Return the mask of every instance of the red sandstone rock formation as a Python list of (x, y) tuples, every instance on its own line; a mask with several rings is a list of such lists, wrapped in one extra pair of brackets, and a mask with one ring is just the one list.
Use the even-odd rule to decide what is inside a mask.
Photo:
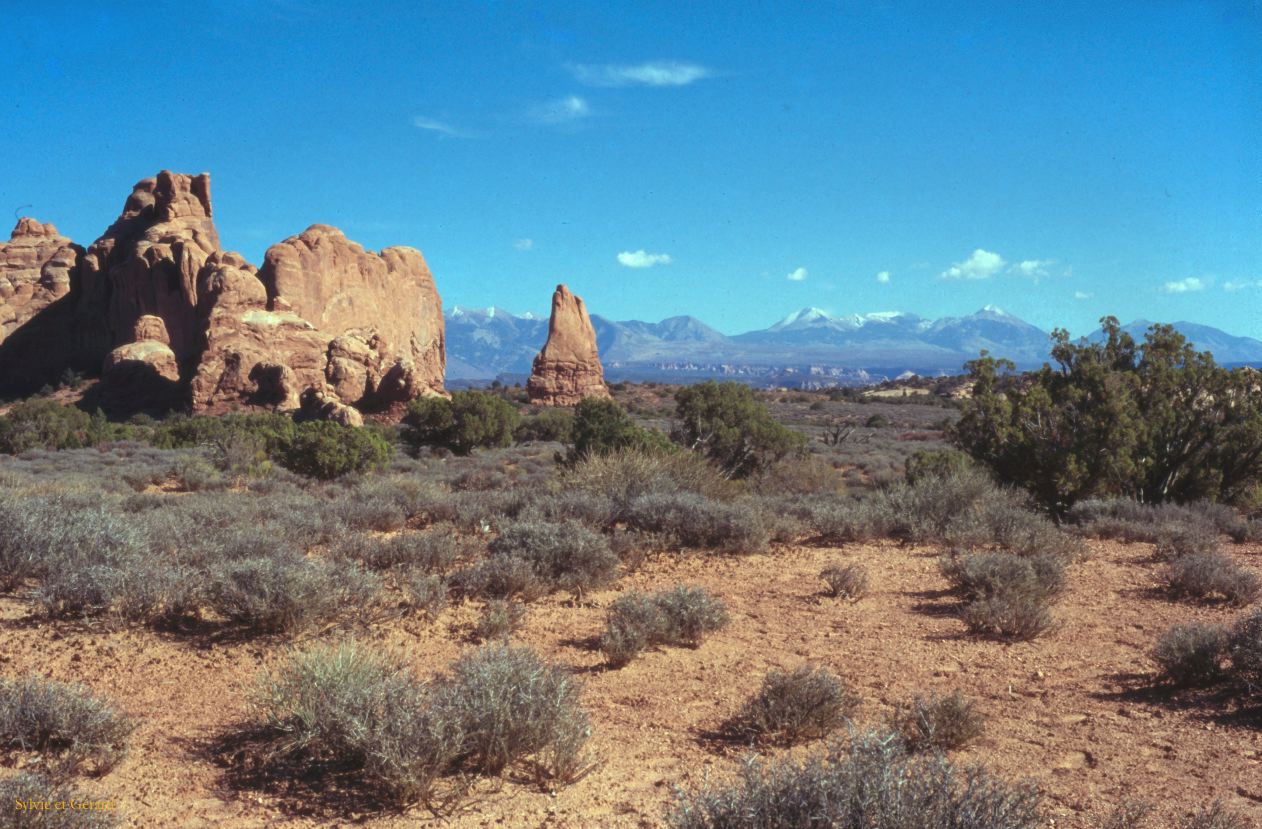
[[(65, 327), (69, 314), (68, 302), (59, 302), (69, 294), (76, 279), (83, 249), (58, 233), (52, 223), (44, 224), (30, 218), (20, 218), (8, 243), (0, 243), (0, 386), (7, 391), (29, 391), (55, 379), (66, 368), (85, 368), (72, 352), (73, 337), (53, 335), (56, 331)], [(35, 319), (43, 315), (57, 317), (59, 324), (51, 327)]]
[(548, 339), (534, 361), (527, 387), (529, 402), (552, 406), (573, 406), (586, 397), (608, 398), (610, 394), (603, 380), (603, 368), (599, 359), (595, 333), (582, 299), (571, 293), (564, 284), (557, 286), (553, 296)]
[(115, 410), (138, 410), (147, 409), (158, 412), (178, 407), (181, 400), (179, 367), (162, 319), (152, 315), (143, 315), (137, 320), (133, 328), (132, 341), (113, 349), (106, 358), (102, 370), (102, 402), (108, 408)]
[(171, 347), (182, 365), (199, 356), (200, 327), (196, 315), (198, 274), (212, 253), (220, 250), (219, 238), (212, 219), (209, 174), (194, 176), (164, 171), (135, 185), (119, 219), (89, 247), (83, 261), (83, 287), (79, 306), (87, 313), (102, 315), (109, 349), (126, 344), (138, 319), (146, 314), (161, 318), (169, 335)]
[(102, 371), (102, 400), (112, 407), (140, 410), (184, 403), (197, 412), (217, 412), (245, 405), (297, 411), (306, 398), (313, 414), (354, 424), (362, 419), (353, 406), (382, 412), (423, 394), (444, 394), (445, 346), (441, 303), (428, 267), (419, 251), (401, 246), (370, 253), (332, 227), (318, 225), (269, 249), (261, 270), (222, 248), (212, 217), (209, 176), (163, 172), (137, 183), (116, 222), (85, 252), (57, 234), (53, 227), (24, 218), (7, 245), (0, 245), (0, 388), (19, 375), (25, 384), (51, 382), (67, 367)]
[(343, 402), (379, 408), (427, 394), (442, 393), (445, 364), (444, 323), (440, 300), (432, 276), (420, 251), (406, 247), (390, 247), (376, 254), (347, 239), (341, 231), (325, 225), (313, 225), (301, 234), (270, 247), (258, 276), (267, 288), (269, 309), (277, 313), (294, 313), (320, 330), (337, 334), (328, 344), (326, 381)]

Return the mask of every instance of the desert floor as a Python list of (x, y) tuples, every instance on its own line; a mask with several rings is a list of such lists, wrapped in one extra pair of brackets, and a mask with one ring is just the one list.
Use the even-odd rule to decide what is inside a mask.
[[(1166, 826), (1217, 797), (1262, 823), (1262, 728), (1213, 695), (1153, 690), (1149, 649), (1166, 626), (1191, 619), (1228, 621), (1240, 610), (1175, 603), (1158, 589), (1159, 571), (1148, 545), (1090, 541), (1091, 558), (1073, 566), (1069, 590), (1057, 606), (1058, 629), (1031, 643), (1007, 644), (967, 637), (936, 566), (936, 550), (885, 543), (832, 548), (786, 547), (764, 555), (728, 558), (711, 555), (653, 557), (611, 590), (591, 594), (578, 606), (559, 594), (534, 604), (517, 639), (581, 675), (600, 765), (579, 782), (551, 794), (522, 781), (479, 782), (462, 810), (444, 820), (451, 827), (633, 827), (661, 825), (677, 784), (686, 789), (733, 772), (744, 750), (708, 740), (706, 734), (739, 706), (770, 669), (820, 663), (849, 680), (865, 699), (858, 724), (876, 724), (913, 695), (959, 688), (977, 701), (988, 722), (981, 742), (954, 755), (957, 760), (983, 763), (1006, 778), (1034, 780), (1045, 795), (1045, 809), (1057, 827), (1092, 827), (1119, 800), (1141, 798), (1156, 805), (1151, 826)], [(222, 642), (136, 630), (90, 629), (32, 618), (24, 601), (0, 599), (0, 660), (7, 675), (30, 671), (61, 680), (80, 680), (115, 699), (140, 721), (127, 758), (109, 774), (82, 787), (118, 799), (126, 827), (407, 826), (434, 819), (428, 811), (386, 815), (344, 800), (334, 805), (299, 787), (234, 785), (220, 738), (246, 716), (250, 685), (262, 669), (283, 656), (289, 644)], [(593, 642), (603, 625), (604, 608), (623, 590), (667, 588), (679, 583), (705, 586), (727, 602), (733, 622), (698, 648), (651, 651), (620, 670), (606, 670)], [(442, 670), (467, 646), (479, 605), (450, 606), (434, 623), (415, 618), (378, 625), (355, 635), (406, 651), (423, 673)], [(835, 559), (857, 560), (870, 570), (871, 592), (856, 604), (822, 597), (817, 572)], [(1231, 550), (1254, 566), (1262, 566), (1262, 546), (1232, 546)]]

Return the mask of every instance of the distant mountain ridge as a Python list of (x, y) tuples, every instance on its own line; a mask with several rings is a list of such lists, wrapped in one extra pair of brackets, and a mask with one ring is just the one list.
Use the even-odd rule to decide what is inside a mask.
[[(989, 304), (971, 315), (930, 320), (911, 313), (892, 311), (836, 316), (818, 308), (802, 308), (764, 329), (726, 336), (693, 316), (670, 317), (659, 322), (613, 321), (595, 314), (591, 317), (607, 379), (682, 381), (727, 377), (763, 385), (806, 386), (847, 385), (877, 382), (909, 372), (922, 375), (956, 374), (983, 350), (1012, 360), (1021, 368), (1037, 367), (1049, 358), (1050, 333)], [(446, 312), (449, 381), (520, 380), (530, 373), (531, 362), (547, 337), (547, 320), (532, 314), (514, 315), (497, 308), (475, 309), (456, 306)], [(1173, 325), (1199, 348), (1211, 351), (1221, 364), (1262, 364), (1262, 341), (1230, 334), (1203, 324), (1178, 322)], [(1140, 340), (1151, 323), (1139, 319), (1123, 328)]]

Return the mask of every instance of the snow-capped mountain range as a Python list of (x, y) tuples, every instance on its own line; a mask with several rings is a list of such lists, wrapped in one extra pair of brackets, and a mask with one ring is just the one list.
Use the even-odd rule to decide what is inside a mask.
[[(875, 382), (909, 372), (924, 375), (957, 373), (982, 350), (1013, 360), (1019, 367), (1036, 367), (1048, 359), (1049, 333), (989, 304), (972, 315), (932, 320), (901, 311), (835, 315), (818, 308), (803, 308), (764, 329), (726, 336), (692, 316), (676, 316), (658, 322), (616, 321), (592, 314), (597, 343), (608, 378), (669, 381), (727, 377), (772, 385), (825, 385)], [(446, 310), (448, 378), (453, 381), (517, 380), (529, 374), (531, 363), (547, 336), (548, 319), (531, 314), (514, 315), (496, 307), (478, 309), (456, 306)], [(1221, 363), (1262, 363), (1262, 340), (1232, 336), (1210, 326), (1181, 322), (1174, 325), (1199, 347), (1210, 350)], [(1125, 327), (1140, 338), (1150, 323), (1140, 320)]]

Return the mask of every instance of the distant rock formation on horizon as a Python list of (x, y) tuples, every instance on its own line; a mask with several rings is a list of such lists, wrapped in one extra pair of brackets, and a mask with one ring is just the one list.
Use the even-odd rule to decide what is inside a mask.
[(261, 270), (221, 246), (212, 216), (209, 174), (193, 176), (164, 171), (135, 185), (117, 221), (85, 251), (34, 220), (22, 219), (8, 244), (0, 244), (0, 392), (21, 393), (55, 381), (67, 369), (101, 373), (100, 401), (113, 410), (159, 410), (171, 406), (205, 414), (250, 407), (297, 412), (305, 399), (321, 401), (316, 411), (338, 412), (338, 420), (359, 421), (343, 407), (370, 412), (396, 411), (414, 396), (444, 394), (445, 342), (441, 300), (423, 255), (411, 247), (390, 247), (376, 254), (349, 240), (336, 228), (319, 224), (268, 249)]
[(549, 406), (574, 406), (587, 397), (610, 398), (610, 393), (605, 383), (592, 323), (582, 299), (571, 292), (564, 284), (559, 284), (553, 295), (547, 342), (534, 360), (527, 388), (530, 403)]

